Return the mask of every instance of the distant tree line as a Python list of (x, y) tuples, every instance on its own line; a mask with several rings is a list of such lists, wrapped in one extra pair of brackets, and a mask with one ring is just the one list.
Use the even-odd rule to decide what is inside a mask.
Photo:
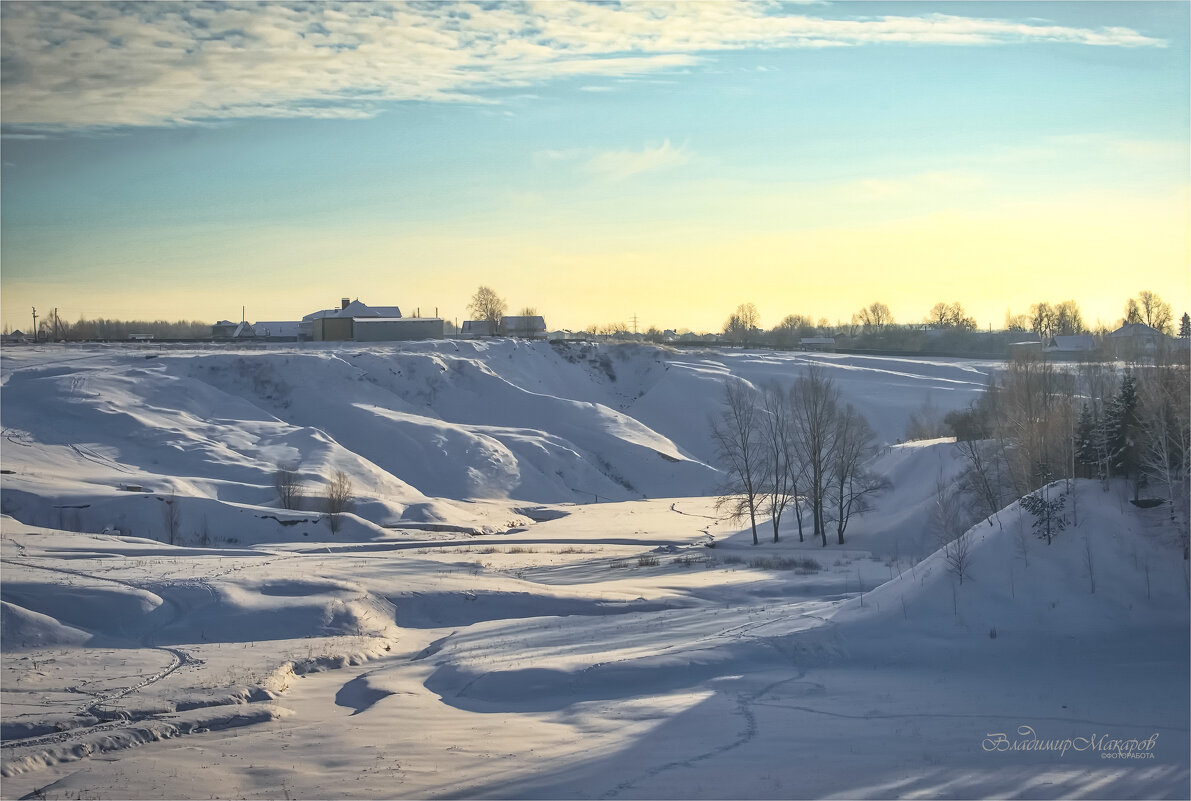
[(711, 431), (725, 478), (717, 506), (733, 519), (749, 519), (754, 544), (759, 544), (758, 520), (770, 519), (774, 543), (780, 540), (780, 522), (785, 511), (793, 510), (801, 542), (808, 533), (826, 547), (829, 529), (841, 545), (851, 518), (867, 510), (872, 496), (889, 486), (885, 480), (867, 471), (866, 464), (873, 454), (875, 435), (866, 420), (850, 405), (841, 402), (838, 389), (821, 365), (813, 364), (790, 387), (770, 383), (759, 389), (737, 378), (727, 381), (723, 410), (711, 420)]
[[(788, 349), (799, 348), (805, 338), (834, 337), (839, 348), (916, 352), (1005, 353), (1009, 344), (1033, 333), (1043, 343), (1055, 336), (1090, 334), (1102, 340), (1113, 330), (1102, 324), (1092, 328), (1085, 322), (1080, 307), (1073, 299), (1055, 303), (1043, 302), (1032, 304), (1027, 314), (1006, 313), (1004, 327), (997, 331), (979, 331), (976, 322), (959, 301), (935, 303), (919, 322), (897, 324), (888, 304), (874, 302), (860, 309), (846, 322), (831, 323), (825, 318), (816, 319), (804, 314), (789, 314), (771, 329), (761, 329), (759, 313), (753, 303), (742, 303), (726, 320), (722, 332), (726, 344), (744, 347), (769, 347)], [(1126, 302), (1121, 323), (1144, 323), (1167, 335), (1176, 334), (1171, 306), (1153, 292), (1143, 291)], [(1178, 326), (1178, 336), (1191, 337), (1191, 318), (1185, 312)], [(650, 329), (645, 337), (661, 341), (661, 331)]]
[[(87, 319), (82, 316), (76, 323), (70, 323), (51, 312), (38, 321), (37, 340), (42, 341), (83, 341), (126, 340), (133, 334), (149, 335), (156, 339), (202, 339), (211, 337), (212, 327), (210, 323), (201, 321), (133, 320), (123, 320), (104, 318)], [(12, 333), (12, 326), (6, 325), (4, 331), (5, 335)], [(18, 329), (31, 336), (31, 332)]]

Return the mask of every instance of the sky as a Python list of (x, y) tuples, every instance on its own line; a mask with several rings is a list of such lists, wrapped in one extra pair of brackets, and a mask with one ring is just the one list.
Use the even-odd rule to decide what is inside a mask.
[(199, 319), (293, 320), (345, 297), (461, 321), (476, 287), (490, 285), (515, 311), (533, 306), (553, 330), (636, 320), (639, 326), (717, 331), (739, 303), (753, 302), (766, 328), (792, 313), (845, 321), (863, 305), (884, 301), (898, 323), (920, 322), (937, 301), (960, 302), (984, 329), (1041, 301), (1077, 300), (1087, 323), (1114, 324), (1139, 290), (1157, 291), (1180, 315), (1191, 306), (1191, 4), (1183, 2), (790, 3), (744, 2), (272, 3), (0, 3), (0, 317), (7, 326), (29, 330), (32, 306), (64, 318)]

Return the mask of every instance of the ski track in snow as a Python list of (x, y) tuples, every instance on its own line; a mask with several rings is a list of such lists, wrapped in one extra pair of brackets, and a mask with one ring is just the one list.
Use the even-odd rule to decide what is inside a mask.
[[(153, 630), (142, 635), (140, 644), (143, 648), (168, 654), (171, 658), (170, 664), (165, 668), (130, 686), (108, 694), (97, 695), (93, 700), (76, 711), (77, 715), (88, 715), (96, 713), (98, 708), (159, 682), (185, 665), (200, 664), (182, 649), (152, 644)], [(104, 581), (127, 587), (152, 593), (171, 608), (172, 614), (168, 620), (158, 625), (154, 631), (164, 628), (178, 621), (182, 615), (182, 609), (168, 593), (156, 592), (143, 584), (98, 575), (83, 571), (35, 564), (0, 558), (0, 561), (99, 581)], [(34, 742), (18, 741), (4, 742), (5, 747), (20, 745), (24, 746), (38, 744)], [(192, 583), (206, 588), (214, 598), (215, 592), (204, 582), (199, 580)]]
[(736, 711), (745, 721), (744, 729), (737, 735), (733, 741), (681, 760), (676, 760), (653, 767), (633, 778), (625, 781), (599, 795), (601, 799), (614, 798), (626, 792), (641, 782), (651, 779), (662, 773), (679, 768), (690, 768), (700, 762), (720, 756), (751, 742), (758, 733), (757, 719), (752, 709), (759, 699), (781, 686), (804, 678), (805, 672), (800, 671), (798, 675), (779, 680), (751, 693), (739, 693), (736, 699)]

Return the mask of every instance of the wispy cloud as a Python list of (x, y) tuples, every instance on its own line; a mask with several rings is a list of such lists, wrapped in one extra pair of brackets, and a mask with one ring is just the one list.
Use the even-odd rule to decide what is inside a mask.
[(1128, 47), (1161, 46), (1166, 43), (1124, 27), (1086, 29), (1045, 23), (944, 15), (826, 18), (761, 0), (726, 3), (558, 3), (529, 1), (486, 6), (471, 2), (270, 4), (9, 2), (2, 4), (3, 116), (5, 124), (49, 129), (179, 124), (245, 117), (365, 117), (396, 100), (492, 102), (487, 90), (540, 84), (558, 76), (628, 78), (679, 70), (699, 64), (703, 54), (726, 50), (855, 46), (879, 44), (990, 45), (1025, 42)]
[(607, 181), (621, 181), (642, 173), (670, 168), (684, 164), (691, 160), (693, 154), (685, 146), (674, 148), (668, 139), (657, 147), (646, 147), (640, 150), (603, 151), (593, 156), (583, 164), (581, 170), (588, 175)]

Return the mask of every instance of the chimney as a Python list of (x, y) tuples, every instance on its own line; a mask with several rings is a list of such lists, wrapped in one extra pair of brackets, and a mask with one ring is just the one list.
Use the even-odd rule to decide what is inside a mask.
[(341, 310), (347, 308), (350, 303), (350, 299), (347, 297), (343, 297), (341, 300)]

